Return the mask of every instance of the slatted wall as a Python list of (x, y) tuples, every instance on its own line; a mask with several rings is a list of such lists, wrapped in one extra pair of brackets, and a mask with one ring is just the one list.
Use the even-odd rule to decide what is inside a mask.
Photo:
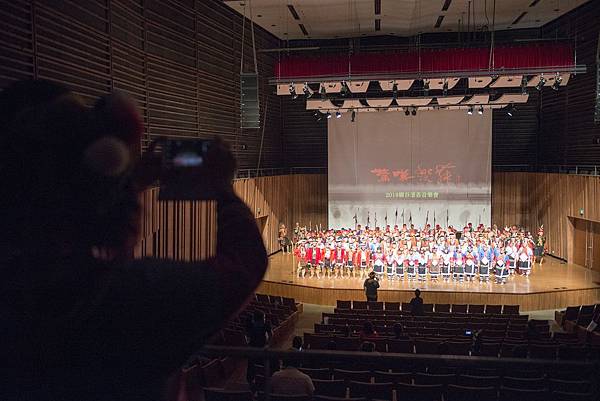
[[(276, 252), (279, 248), (277, 241), (279, 225), (284, 223), (289, 229), (290, 236), (296, 222), (303, 226), (322, 224), (325, 228), (327, 224), (327, 175), (285, 175), (235, 180), (234, 185), (235, 192), (243, 199), (253, 212), (262, 231), (264, 243), (269, 253)], [(216, 204), (212, 202), (157, 202), (158, 188), (153, 188), (142, 194), (142, 232), (141, 239), (135, 250), (135, 257), (164, 257), (179, 260), (198, 260), (214, 254), (216, 247)]]
[(545, 37), (568, 36), (576, 38), (576, 59), (578, 64), (586, 64), (587, 72), (572, 77), (567, 86), (557, 92), (545, 89), (540, 99), (541, 112), (540, 119), (540, 164), (600, 164), (600, 145), (594, 144), (593, 140), (600, 137), (600, 125), (594, 123), (594, 110), (596, 89), (595, 85), (596, 81), (595, 70), (600, 28), (600, 1), (590, 1), (572, 12), (546, 25), (542, 30)]
[[(541, 173), (494, 173), (492, 189), (492, 221), (499, 225), (508, 225), (517, 224), (522, 225), (535, 233), (539, 225), (543, 224), (547, 238), (549, 253), (564, 259), (568, 258), (569, 244), (572, 225), (568, 216), (600, 222), (600, 177)], [(583, 215), (580, 215), (580, 209), (584, 209)]]
[[(145, 133), (142, 146), (157, 135), (206, 138), (218, 133), (233, 145), (241, 167), (250, 168), (257, 166), (262, 130), (240, 130), (239, 76), (242, 47), (242, 17), (218, 0), (90, 0), (38, 1), (12, 0), (2, 2), (0, 8), (0, 89), (17, 79), (32, 78), (46, 78), (67, 84), (90, 104), (99, 96), (118, 88), (135, 98), (144, 116)], [(268, 84), (276, 57), (273, 53), (258, 53), (258, 68), (261, 86), (261, 109), (268, 107), (261, 165), (265, 167), (282, 167), (281, 113), (280, 100)], [(280, 46), (277, 39), (256, 25), (256, 44), (258, 49)], [(246, 22), (243, 65), (246, 71), (253, 67), (250, 24)]]

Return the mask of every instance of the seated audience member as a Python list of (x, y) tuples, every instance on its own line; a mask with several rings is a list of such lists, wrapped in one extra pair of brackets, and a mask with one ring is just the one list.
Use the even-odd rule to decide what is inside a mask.
[(143, 123), (132, 102), (121, 95), (110, 95), (99, 100), (93, 108), (86, 107), (78, 97), (63, 85), (41, 80), (16, 82), (0, 93), (0, 143), (3, 153), (0, 163), (0, 173), (3, 189), (0, 205), (2, 267), (2, 342), (0, 354), (5, 364), (1, 379), (10, 386), (0, 386), (0, 400), (94, 400), (163, 400), (166, 378), (177, 369), (241, 308), (260, 282), (267, 266), (267, 255), (252, 213), (231, 188), (236, 159), (218, 139), (210, 148), (203, 167), (212, 178), (216, 194), (218, 230), (216, 255), (204, 261), (188, 262), (150, 258), (131, 260), (141, 229), (140, 192), (159, 175), (155, 156), (139, 159)]
[(379, 338), (378, 334), (374, 329), (372, 322), (368, 321), (366, 321), (363, 326), (363, 328), (359, 336), (361, 341), (365, 341), (371, 339)]
[(414, 293), (415, 297), (411, 299), (410, 303), (411, 307), (411, 312), (413, 316), (424, 316), (423, 300), (420, 296), (421, 293), (419, 289), (415, 289)]
[(274, 373), (271, 378), (271, 390), (274, 394), (297, 395), (304, 395), (310, 397), (313, 395), (315, 388), (311, 378), (306, 374), (297, 369), (297, 362), (293, 361), (287, 361), (283, 369)]
[(393, 327), (394, 337), (394, 339), (409, 339), (409, 336), (404, 333), (404, 327), (399, 323), (395, 323)]

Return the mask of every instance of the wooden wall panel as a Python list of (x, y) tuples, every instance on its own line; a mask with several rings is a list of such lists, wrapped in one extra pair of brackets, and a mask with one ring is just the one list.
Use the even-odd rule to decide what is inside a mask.
[[(264, 135), (262, 129), (240, 130), (240, 90), (239, 75), (242, 56), (242, 16), (218, 0), (92, 0), (81, 2), (73, 0), (51, 1), (16, 0), (2, 2), (0, 9), (0, 89), (19, 79), (30, 78), (46, 78), (66, 84), (91, 105), (97, 97), (116, 89), (126, 92), (135, 98), (144, 117), (143, 149), (154, 136), (167, 136), (208, 138), (218, 134), (230, 142), (242, 168), (256, 168), (260, 162), (261, 167), (283, 167), (281, 128), (281, 103), (269, 83), (277, 53), (257, 53), (262, 113), (268, 107)], [(254, 69), (250, 24), (247, 20), (244, 36), (242, 64), (246, 72)], [(257, 49), (278, 47), (280, 41), (259, 26), (255, 26)]]
[[(547, 238), (549, 252), (558, 257), (569, 260), (569, 244), (573, 224), (568, 217), (575, 217), (598, 222), (600, 218), (600, 177), (542, 173), (494, 173), (492, 189), (492, 221), (499, 225), (509, 225), (516, 224), (524, 226), (535, 233), (539, 225), (543, 224)], [(583, 208), (583, 214), (579, 213)]]
[[(212, 202), (158, 202), (158, 188), (151, 188), (141, 195), (142, 213), (142, 233), (141, 238), (134, 251), (135, 257), (164, 257), (179, 260), (200, 260), (214, 254), (216, 247), (216, 204)], [(263, 229), (263, 239), (268, 252), (273, 253), (279, 249), (277, 240), (279, 224), (285, 224), (290, 230), (290, 236), (294, 224), (298, 221), (301, 225), (318, 224), (327, 227), (327, 176), (316, 175), (287, 175), (242, 179), (234, 181), (234, 190), (242, 198), (252, 211)]]

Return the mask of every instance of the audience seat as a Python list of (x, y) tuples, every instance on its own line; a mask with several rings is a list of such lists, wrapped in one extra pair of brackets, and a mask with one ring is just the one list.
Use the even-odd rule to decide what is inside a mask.
[(394, 383), (371, 383), (360, 381), (349, 381), (350, 395), (352, 397), (365, 397), (369, 399), (392, 400), (393, 395)]
[(468, 305), (468, 313), (471, 314), (483, 314), (485, 309), (485, 305), (478, 304)]
[(441, 385), (445, 388), (448, 384), (454, 384), (456, 379), (456, 374), (444, 374), (422, 373), (415, 373), (414, 378), (414, 383), (421, 385)]
[(406, 340), (402, 339), (387, 339), (387, 346), (388, 352), (397, 353), (414, 353), (414, 345), (411, 339)]
[(370, 371), (366, 370), (354, 371), (355, 370), (334, 369), (333, 375), (335, 380), (339, 380), (341, 379), (346, 381), (346, 383), (352, 381), (367, 382), (371, 382), (372, 375)]
[(500, 376), (489, 376), (467, 375), (458, 375), (456, 379), (456, 384), (467, 387), (489, 387), (498, 388), (501, 382)]
[(395, 386), (397, 383), (401, 383), (412, 384), (413, 373), (395, 373), (391, 372), (375, 371), (373, 375), (375, 383), (393, 383)]
[(270, 401), (312, 401), (312, 396), (302, 395), (280, 394), (278, 394), (272, 393), (270, 397)]
[(443, 392), (443, 387), (441, 384), (433, 385), (423, 385), (398, 383), (396, 387), (396, 401), (441, 401)]
[(505, 376), (502, 380), (502, 386), (515, 389), (520, 389), (541, 390), (547, 388), (545, 379), (542, 377), (533, 378), (523, 377), (515, 377)]
[(555, 391), (557, 392), (552, 392), (552, 396), (549, 400), (556, 401), (597, 401), (591, 393), (585, 393), (567, 392)]
[(203, 388), (204, 393), (205, 401), (253, 401), (253, 394), (249, 391), (231, 391), (222, 389), (214, 388)]
[(434, 304), (423, 304), (423, 311), (427, 313), (433, 312), (434, 306)]
[(504, 305), (503, 307), (502, 314), (509, 315), (519, 315), (519, 309), (520, 309), (519, 305)]
[(592, 383), (588, 381), (578, 380), (568, 380), (554, 379), (550, 378), (548, 381), (548, 387), (550, 391), (567, 392), (576, 391), (582, 393), (589, 393), (592, 389)]
[(380, 311), (383, 310), (384, 303), (380, 301), (372, 302), (374, 301), (369, 301), (368, 303), (367, 301), (368, 309), (371, 310), (376, 310)]
[(497, 391), (494, 386), (480, 387), (474, 387), (459, 385), (449, 385), (446, 391), (444, 401), (493, 401), (497, 399)]
[(400, 302), (385, 302), (385, 310), (388, 311), (399, 311), (400, 309)]
[(327, 396), (317, 395), (313, 397), (313, 401), (367, 401), (367, 398), (363, 397), (352, 397), (348, 398), (344, 397), (335, 397)]
[(546, 401), (549, 397), (549, 392), (545, 390), (525, 389), (517, 389), (504, 386), (500, 388), (500, 401)]
[(435, 305), (434, 309), (436, 313), (449, 313), (450, 311), (450, 304), (435, 304)]
[(338, 397), (346, 397), (346, 388), (347, 388), (345, 380), (342, 379), (338, 380), (325, 380), (313, 379), (313, 383), (315, 387), (315, 394), (320, 395)]
[(404, 312), (411, 312), (411, 305), (410, 303), (402, 302), (401, 306), (401, 310)]
[(336, 305), (338, 309), (352, 309), (352, 301), (341, 300), (337, 300)]
[(502, 305), (486, 305), (485, 312), (485, 314), (501, 314), (502, 310)]
[(326, 380), (330, 380), (331, 378), (331, 372), (329, 368), (300, 368), (299, 370), (311, 377), (313, 379)]
[(452, 304), (452, 313), (467, 313), (467, 309), (469, 307), (465, 304)]
[(367, 310), (367, 301), (356, 301), (356, 300), (352, 302), (352, 308), (355, 310)]

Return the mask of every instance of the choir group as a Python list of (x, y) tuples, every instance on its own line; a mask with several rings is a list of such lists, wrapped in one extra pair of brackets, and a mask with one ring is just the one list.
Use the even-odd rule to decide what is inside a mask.
[(474, 228), (470, 222), (460, 231), (451, 226), (444, 230), (438, 224), (434, 227), (427, 225), (420, 229), (408, 225), (370, 229), (359, 225), (354, 229), (312, 231), (297, 225), (294, 230), (293, 251), (298, 260), (297, 267), (298, 277), (310, 276), (335, 278), (365, 276), (372, 271), (380, 278), (392, 280), (474, 281), (487, 282), (491, 280), (503, 285), (511, 275), (518, 274), (529, 277), (533, 263), (543, 263), (546, 241), (541, 226), (536, 239), (522, 228), (515, 226), (502, 229), (480, 225)]

